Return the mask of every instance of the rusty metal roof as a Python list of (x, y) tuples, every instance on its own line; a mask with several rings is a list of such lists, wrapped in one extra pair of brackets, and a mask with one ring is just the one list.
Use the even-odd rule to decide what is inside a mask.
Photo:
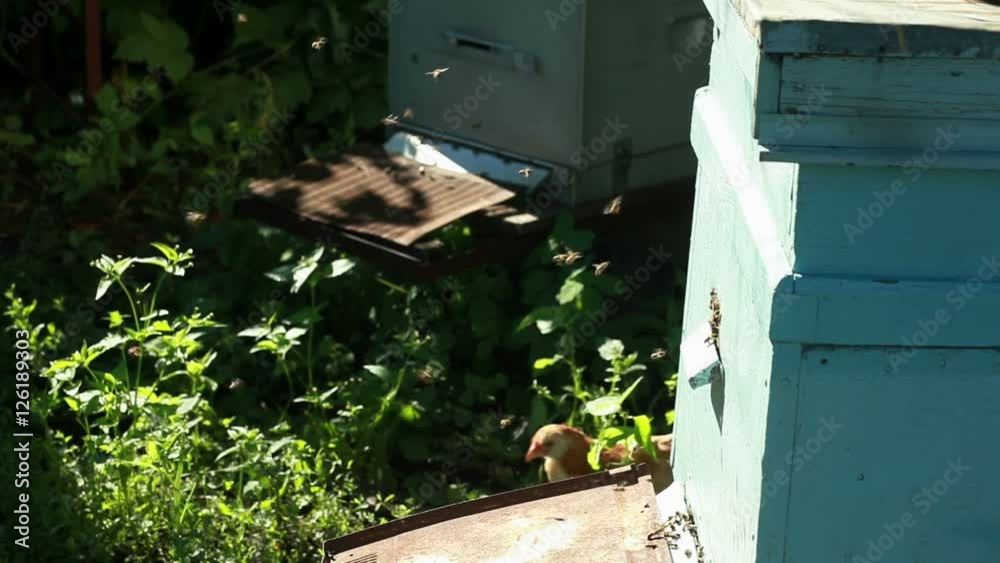
[(325, 563), (665, 563), (671, 562), (666, 542), (654, 535), (659, 529), (656, 499), (647, 466), (640, 464), (490, 496), (429, 511), (324, 542)]
[(430, 167), (426, 168), (407, 158), (388, 154), (380, 147), (356, 146), (348, 152), (326, 160), (312, 160), (300, 163), (289, 177), (256, 180), (250, 184), (251, 195), (266, 199), (286, 211), (312, 221), (334, 226), (358, 235), (382, 239), (401, 246), (409, 246), (425, 235), (466, 215), (514, 197), (514, 192), (475, 175), (443, 171)]

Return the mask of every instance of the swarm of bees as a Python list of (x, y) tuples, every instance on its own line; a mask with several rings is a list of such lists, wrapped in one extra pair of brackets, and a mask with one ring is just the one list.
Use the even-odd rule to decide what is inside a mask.
[[(674, 550), (678, 548), (677, 542), (681, 537), (681, 532), (687, 532), (693, 541), (697, 550), (697, 561), (705, 561), (704, 553), (693, 518), (690, 513), (685, 513), (677, 512), (667, 520), (663, 525), (652, 532), (647, 537), (647, 541), (652, 542), (658, 540), (666, 540), (669, 549)], [(689, 559), (691, 555), (690, 549), (685, 554)]]
[(721, 320), (722, 320), (721, 309), (717, 289), (713, 288), (710, 293), (710, 301), (709, 305), (711, 314), (710, 321), (711, 332), (710, 336), (706, 339), (706, 343), (712, 345), (715, 349), (721, 361), (721, 353), (719, 343)]
[(598, 263), (593, 265), (595, 271), (595, 275), (598, 276), (602, 275), (612, 263), (609, 261)]
[(432, 77), (436, 81), (444, 73), (448, 71), (451, 67), (447, 67), (443, 68), (437, 68), (429, 72), (425, 73), (427, 75)]
[(623, 199), (622, 196), (617, 196), (604, 206), (603, 213), (606, 215), (616, 215), (620, 214), (622, 207), (622, 203)]
[(327, 38), (323, 37), (319, 37), (311, 45), (314, 50), (319, 50), (323, 48), (327, 43)]
[(518, 174), (526, 178), (530, 177), (534, 171), (533, 170), (533, 169), (529, 167), (526, 167), (519, 170), (518, 169)]
[(582, 253), (571, 250), (570, 249), (568, 252), (556, 255), (552, 258), (554, 263), (561, 266), (566, 266), (571, 265), (576, 262), (582, 257)]

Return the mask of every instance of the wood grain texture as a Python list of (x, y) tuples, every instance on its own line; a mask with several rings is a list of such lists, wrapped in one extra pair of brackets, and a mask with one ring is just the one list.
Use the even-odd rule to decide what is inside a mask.
[[(1000, 120), (1000, 61), (932, 59), (882, 59), (863, 57), (808, 56), (799, 58), (788, 57), (782, 67), (779, 113), (796, 114), (821, 112), (825, 115), (860, 117), (871, 116), (929, 119), (934, 118)], [(828, 99), (817, 107), (817, 89)]]

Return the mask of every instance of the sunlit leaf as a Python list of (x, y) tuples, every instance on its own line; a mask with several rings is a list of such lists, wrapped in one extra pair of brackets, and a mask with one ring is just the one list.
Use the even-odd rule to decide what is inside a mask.
[(621, 408), (622, 396), (618, 395), (608, 395), (587, 402), (584, 407), (586, 412), (597, 417), (604, 417), (612, 415), (618, 412)]

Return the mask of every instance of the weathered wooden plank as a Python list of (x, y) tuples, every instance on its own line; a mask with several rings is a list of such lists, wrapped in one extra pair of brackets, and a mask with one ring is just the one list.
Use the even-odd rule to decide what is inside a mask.
[[(778, 114), (765, 114), (760, 117), (761, 128), (788, 133), (787, 140), (797, 146), (866, 148), (871, 149), (904, 149), (921, 151), (936, 146), (940, 152), (946, 146), (950, 149), (1000, 154), (1000, 136), (997, 132), (997, 122), (963, 119), (944, 119), (924, 120), (914, 117), (854, 117), (816, 114), (793, 116)], [(785, 145), (781, 145), (771, 152), (778, 152)]]
[(1000, 205), (1000, 173), (993, 171), (937, 170), (932, 161), (920, 157), (900, 167), (874, 168), (811, 165), (799, 167), (795, 216), (794, 271), (801, 274), (839, 277), (847, 274), (879, 280), (962, 280), (979, 275), (983, 258), (1000, 252), (1000, 223), (996, 220)]
[[(806, 164), (881, 167), (893, 166), (897, 167), (914, 158), (914, 151), (910, 149), (890, 149), (882, 148), (877, 151), (868, 149), (849, 147), (815, 147), (788, 145), (780, 145), (771, 150), (763, 149), (758, 157), (763, 162), (780, 162)], [(939, 154), (934, 166), (937, 169), (992, 170), (1000, 169), (1000, 156), (992, 152), (961, 151), (955, 150)]]
[(967, 282), (930, 282), (898, 281), (893, 283), (823, 276), (796, 276), (793, 283), (775, 294), (770, 337), (772, 341), (809, 345), (880, 346), (903, 349), (907, 354), (914, 350), (957, 348), (1000, 348), (1000, 331), (984, 329), (984, 319), (1000, 318), (1000, 272), (996, 281), (973, 285), (980, 290), (963, 292), (957, 288)]
[[(781, 75), (780, 105), (776, 113), (792, 114), (819, 113), (830, 115), (857, 117), (865, 116), (917, 118), (924, 120), (937, 118), (997, 120), (996, 127), (1000, 128), (1000, 61), (976, 60), (868, 58), (864, 57), (809, 56), (805, 57), (785, 57)], [(817, 105), (817, 91), (821, 91), (823, 103)], [(758, 111), (772, 113), (768, 108), (758, 105)]]

